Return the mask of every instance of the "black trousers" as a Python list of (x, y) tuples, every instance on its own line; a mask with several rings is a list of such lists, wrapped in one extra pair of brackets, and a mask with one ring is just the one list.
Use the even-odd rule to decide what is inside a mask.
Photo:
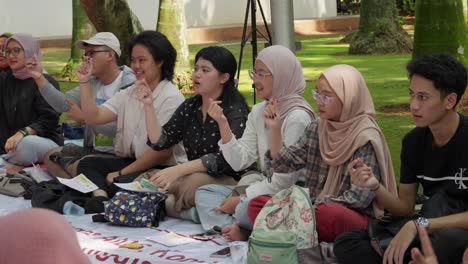
[(91, 157), (86, 157), (80, 161), (77, 167), (77, 174), (83, 173), (84, 175), (99, 187), (99, 189), (106, 191), (111, 196), (109, 192), (109, 186), (106, 182), (106, 178), (109, 173), (113, 172), (118, 171), (124, 168), (136, 160), (132, 158), (123, 158), (115, 156), (97, 157), (93, 156)]
[[(353, 231), (344, 233), (336, 238), (334, 246), (334, 252), (340, 264), (353, 263), (382, 263), (382, 257), (372, 248), (367, 231)], [(468, 230), (457, 228), (444, 228), (429, 235), (431, 241), (436, 255), (440, 264), (457, 264), (461, 263), (464, 251), (468, 246)], [(437, 193), (424, 203), (421, 214), (428, 218), (432, 218), (464, 212), (468, 209), (464, 201), (462, 201), (447, 197), (444, 193)], [(410, 251), (409, 247), (405, 254), (405, 264), (411, 260)]]

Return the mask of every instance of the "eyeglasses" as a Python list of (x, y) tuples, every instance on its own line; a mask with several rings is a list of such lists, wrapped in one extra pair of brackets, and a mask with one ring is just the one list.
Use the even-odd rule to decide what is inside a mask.
[(326, 104), (334, 97), (326, 95), (319, 93), (317, 90), (313, 90), (312, 93), (313, 98), (317, 101), (320, 100), (325, 104)]
[(264, 81), (267, 75), (268, 76), (273, 74), (271, 73), (267, 73), (261, 72), (257, 73), (255, 70), (251, 69), (249, 70), (248, 71), (249, 75), (252, 80), (254, 80), (256, 79), (260, 81)]
[(104, 52), (110, 52), (110, 50), (90, 50), (86, 52), (85, 52), (82, 57), (82, 58), (87, 57), (93, 57), (95, 53)]
[(8, 49), (4, 50), (3, 53), (4, 53), (6, 57), (12, 56), (14, 57), (18, 56), (18, 54), (22, 51), (24, 51), (22, 50), (24, 49), (16, 47), (18, 48)]

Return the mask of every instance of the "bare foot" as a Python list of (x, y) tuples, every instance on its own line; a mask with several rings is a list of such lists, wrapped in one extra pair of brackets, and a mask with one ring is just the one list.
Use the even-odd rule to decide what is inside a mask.
[(9, 174), (14, 174), (18, 172), (24, 168), (25, 167), (13, 165), (11, 164), (7, 164), (9, 165), (4, 165), (3, 168), (7, 170), (5, 171)]
[(249, 232), (246, 230), (240, 228), (239, 225), (235, 224), (231, 224), (233, 225), (226, 226), (223, 228), (222, 229), (222, 235), (229, 241), (247, 241), (249, 236)]

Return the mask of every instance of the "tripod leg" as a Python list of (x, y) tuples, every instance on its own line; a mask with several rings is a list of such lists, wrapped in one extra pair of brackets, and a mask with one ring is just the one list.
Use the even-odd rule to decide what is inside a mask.
[(263, 37), (268, 41), (269, 45), (272, 45), (272, 39), (271, 34), (269, 30), (268, 24), (267, 24), (263, 9), (261, 4), (260, 0), (257, 0), (260, 10), (263, 21), (268, 37), (267, 39), (265, 36), (266, 35), (261, 34), (262, 36)]
[(240, 71), (242, 63), (243, 51), (244, 48), (247, 41), (250, 37), (250, 33), (246, 38), (247, 24), (249, 14), (250, 6), (250, 0), (247, 1), (246, 11), (244, 19), (243, 31), (242, 36), (240, 52), (239, 60), (238, 64), (237, 79), (241, 78), (240, 77)]

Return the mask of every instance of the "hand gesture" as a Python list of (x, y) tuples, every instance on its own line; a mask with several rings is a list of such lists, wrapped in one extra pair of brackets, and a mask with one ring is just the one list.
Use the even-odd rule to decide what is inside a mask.
[(18, 132), (14, 134), (14, 135), (7, 139), (6, 143), (4, 147), (4, 148), (6, 152), (15, 151), (18, 143), (22, 140), (24, 136), (19, 132)]
[(66, 99), (66, 101), (70, 106), (70, 107), (67, 113), (68, 118), (73, 120), (78, 123), (84, 123), (84, 117), (83, 113), (80, 108), (74, 101), (70, 99)]
[(80, 83), (85, 83), (89, 81), (92, 75), (93, 69), (93, 60), (92, 58), (84, 57), (82, 64), (75, 69), (75, 72), (78, 79)]
[(373, 190), (377, 189), (380, 184), (380, 183), (374, 175), (370, 167), (369, 167), (365, 164), (364, 163), (361, 158), (357, 158), (348, 164), (347, 168), (350, 175), (351, 175), (351, 179), (352, 183), (353, 184), (360, 187), (368, 188), (372, 190)]
[(159, 171), (154, 174), (150, 179), (150, 181), (154, 183), (164, 192), (169, 191), (171, 186), (179, 177), (183, 176), (184, 175), (180, 174), (180, 170), (177, 166), (173, 166)]
[(142, 102), (144, 105), (148, 106), (152, 106), (153, 101), (152, 100), (152, 93), (150, 88), (145, 79), (141, 79), (143, 80), (137, 80), (135, 83), (136, 87), (136, 91), (138, 100)]
[(421, 226), (418, 226), (418, 231), (420, 239), (421, 245), (424, 255), (425, 256), (423, 256), (418, 248), (414, 248), (411, 250), (411, 254), (412, 260), (409, 264), (438, 264), (437, 256), (436, 256), (432, 247), (432, 245), (425, 228)]
[(235, 196), (237, 197), (230, 197), (226, 199), (221, 203), (220, 207), (216, 208), (217, 211), (232, 215), (234, 213), (237, 206), (240, 202), (240, 196)]
[(411, 243), (415, 237), (417, 233), (416, 224), (412, 221), (408, 221), (401, 229), (397, 234), (392, 240), (386, 250), (383, 257), (383, 263), (386, 264), (403, 264), (405, 251), (406, 251)]
[(31, 77), (32, 78), (36, 80), (43, 76), (43, 70), (41, 65), (39, 62), (36, 54), (34, 54), (32, 58), (26, 60), (26, 68), (28, 72), (28, 73)]
[(117, 172), (112, 172), (107, 174), (106, 179), (106, 183), (109, 185), (113, 183), (114, 179), (115, 178), (119, 176), (119, 171), (115, 171)]
[(267, 126), (271, 129), (277, 129), (281, 128), (282, 121), (281, 121), (279, 113), (277, 109), (277, 100), (275, 99), (271, 99), (266, 105), (264, 109), (263, 114), (264, 120)]
[(218, 105), (222, 102), (220, 101), (216, 101), (211, 98), (209, 98), (209, 101), (210, 105), (207, 112), (209, 116), (219, 124), (222, 122), (226, 122), (227, 120), (227, 119), (223, 113), (223, 108), (222, 108)]

